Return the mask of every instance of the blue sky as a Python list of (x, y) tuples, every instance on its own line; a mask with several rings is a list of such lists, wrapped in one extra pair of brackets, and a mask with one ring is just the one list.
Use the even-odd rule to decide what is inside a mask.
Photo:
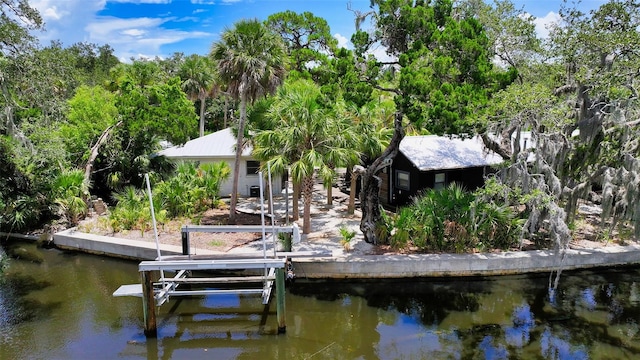
[[(107, 43), (113, 47), (116, 55), (124, 62), (133, 57), (166, 57), (175, 52), (206, 54), (225, 28), (231, 28), (236, 21), (242, 18), (257, 18), (264, 21), (270, 14), (286, 10), (299, 12), (309, 11), (329, 22), (332, 33), (342, 45), (349, 46), (348, 41), (354, 29), (353, 13), (346, 8), (349, 2), (353, 10), (369, 11), (370, 0), (30, 0), (30, 4), (38, 9), (45, 20), (46, 32), (36, 34), (43, 45), (47, 45), (53, 40), (60, 40), (65, 46), (78, 42), (89, 42), (101, 45)], [(515, 5), (536, 16), (539, 32), (544, 35), (544, 24), (556, 19), (560, 1), (554, 0), (514, 0)], [(597, 8), (605, 0), (583, 0), (580, 6), (587, 10)]]

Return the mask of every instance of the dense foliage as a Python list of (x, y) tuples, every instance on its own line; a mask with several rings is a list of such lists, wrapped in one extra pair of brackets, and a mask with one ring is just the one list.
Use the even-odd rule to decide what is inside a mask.
[[(207, 57), (177, 53), (167, 58), (119, 63), (110, 46), (81, 43), (65, 47), (57, 41), (41, 46), (29, 32), (42, 26), (41, 16), (24, 0), (2, 0), (0, 7), (0, 231), (28, 231), (56, 221), (74, 224), (83, 217), (93, 195), (118, 204), (112, 217), (129, 226), (148, 227), (141, 192), (144, 174), (148, 172), (157, 184), (159, 216), (188, 216), (218, 203), (216, 183), (230, 170), (182, 165), (176, 178), (168, 178), (174, 166), (155, 155), (164, 141), (177, 144), (229, 124), (236, 128), (239, 152), (251, 127), (256, 154), (279, 172), (289, 168), (298, 191), (318, 174), (330, 190), (336, 167), (360, 165), (352, 178), (362, 175), (362, 230), (367, 241), (439, 251), (514, 247), (514, 239), (534, 239), (545, 233), (566, 249), (581, 204), (588, 201), (602, 206), (600, 231), (610, 233), (631, 228), (636, 237), (640, 234), (640, 151), (638, 127), (638, 87), (640, 6), (634, 1), (611, 0), (586, 14), (564, 2), (559, 9), (560, 18), (544, 41), (536, 36), (534, 19), (506, 0), (489, 3), (478, 0), (372, 0), (370, 12), (358, 12), (352, 49), (338, 48), (326, 21), (309, 13), (284, 12), (272, 15), (264, 22), (245, 20), (226, 30)], [(493, 182), (480, 193), (468, 194), (456, 188), (426, 192), (417, 202), (384, 223), (378, 202), (378, 173), (395, 155), (404, 132), (468, 135), (481, 134), (486, 146), (506, 159)], [(382, 45), (390, 59), (381, 62), (370, 52)], [(491, 189), (495, 184), (518, 195), (511, 196)], [(525, 130), (532, 135), (526, 147), (519, 137)], [(230, 215), (235, 214), (235, 190)]]
[[(186, 217), (195, 219), (198, 215), (210, 208), (216, 208), (223, 205), (219, 197), (220, 184), (230, 176), (230, 168), (225, 162), (197, 164), (191, 162), (180, 164), (173, 175), (167, 179), (156, 184), (153, 188), (155, 219), (163, 227), (169, 219)], [(144, 189), (128, 186), (115, 194), (117, 205), (109, 214), (108, 225), (114, 232), (125, 230), (138, 230), (143, 233), (152, 228), (152, 221), (148, 196)]]
[(302, 193), (304, 197), (304, 215), (303, 234), (311, 232), (310, 219), (310, 211), (313, 187), (317, 172), (327, 187), (332, 187), (336, 167), (354, 166), (358, 161), (359, 155), (357, 149), (358, 138), (351, 123), (342, 118), (338, 106), (333, 107), (323, 105), (322, 94), (318, 85), (308, 80), (297, 80), (285, 84), (276, 95), (266, 116), (274, 123), (273, 129), (261, 131), (254, 138), (255, 147), (253, 153), (256, 158), (267, 162), (276, 174), (282, 174), (288, 167), (295, 183), (302, 185)]
[[(485, 126), (478, 123), (479, 115), (486, 111), (491, 95), (514, 81), (518, 73), (512, 68), (504, 70), (494, 65), (491, 44), (483, 26), (472, 14), (457, 11), (450, 0), (438, 0), (431, 2), (404, 0), (373, 0), (372, 4), (376, 10), (374, 15), (375, 33), (357, 31), (352, 38), (357, 52), (361, 79), (376, 87), (393, 93), (397, 112), (394, 124), (394, 135), (388, 147), (367, 169), (362, 175), (363, 183), (361, 194), (363, 216), (360, 227), (367, 242), (378, 244), (376, 227), (380, 221), (381, 213), (378, 195), (380, 179), (377, 175), (397, 154), (400, 142), (405, 132), (405, 121), (410, 122), (414, 128), (436, 134), (457, 134), (461, 136), (469, 136)], [(390, 64), (398, 76), (390, 85), (385, 85), (384, 64), (364, 52), (379, 43), (384, 45), (388, 54), (398, 60)]]
[(412, 204), (399, 210), (397, 214), (383, 216), (383, 222), (379, 228), (379, 235), (383, 241), (398, 249), (406, 249), (413, 248), (418, 251), (457, 252), (484, 251), (495, 249), (513, 249), (519, 245), (518, 237), (524, 220), (518, 219), (516, 210), (502, 203), (484, 199), (483, 190), (472, 194), (454, 183), (440, 190), (429, 189), (415, 198)]

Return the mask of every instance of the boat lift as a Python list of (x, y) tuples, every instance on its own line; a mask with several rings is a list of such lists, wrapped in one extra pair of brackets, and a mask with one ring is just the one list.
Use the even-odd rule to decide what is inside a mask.
[[(263, 304), (269, 304), (274, 283), (276, 287), (278, 333), (284, 333), (286, 329), (285, 318), (285, 275), (285, 267), (291, 262), (284, 256), (279, 256), (276, 252), (276, 234), (282, 232), (291, 233), (296, 243), (300, 237), (297, 225), (280, 227), (276, 227), (273, 222), (273, 213), (271, 228), (274, 245), (273, 256), (267, 256), (266, 245), (266, 227), (264, 219), (264, 205), (262, 173), (259, 173), (261, 196), (262, 226), (183, 226), (182, 233), (183, 256), (161, 256), (158, 238), (149, 179), (145, 174), (157, 249), (157, 258), (152, 261), (143, 261), (138, 265), (141, 276), (141, 284), (123, 285), (113, 293), (113, 296), (133, 296), (142, 297), (143, 303), (145, 328), (144, 332), (146, 336), (153, 337), (157, 336), (157, 325), (156, 318), (157, 308), (168, 301), (171, 297), (188, 296), (200, 296), (220, 294), (234, 294), (243, 295), (250, 294), (261, 295)], [(257, 232), (262, 231), (262, 242), (263, 248), (262, 257), (252, 257), (232, 258), (221, 256), (190, 255), (189, 232)], [(246, 276), (227, 276), (193, 277), (193, 271), (221, 271), (224, 270), (262, 271), (262, 275)], [(219, 284), (217, 289), (192, 289), (183, 285)], [(237, 284), (253, 283), (257, 285), (250, 288), (238, 288)], [(170, 277), (165, 277), (165, 271), (176, 273)]]

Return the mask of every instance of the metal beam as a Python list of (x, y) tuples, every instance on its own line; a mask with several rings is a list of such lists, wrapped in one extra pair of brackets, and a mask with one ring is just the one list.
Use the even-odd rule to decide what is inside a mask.
[[(236, 232), (250, 232), (261, 233), (263, 228), (261, 225), (183, 225), (181, 232), (203, 232), (212, 233), (225, 232), (229, 233)], [(274, 230), (279, 233), (293, 233), (293, 226), (276, 226), (274, 227), (267, 225), (264, 227), (269, 230), (275, 229)]]
[[(173, 278), (166, 280), (168, 281), (177, 283), (200, 284), (227, 283), (258, 283), (267, 280), (275, 280), (275, 275), (265, 278), (264, 276), (224, 277), (217, 277), (209, 278), (201, 277), (179, 278), (180, 279)], [(163, 283), (154, 283), (154, 285), (158, 285)]]
[(261, 288), (257, 289), (231, 289), (209, 290), (192, 290), (174, 291), (170, 292), (170, 297), (179, 296), (192, 296), (222, 294), (232, 294), (236, 295), (241, 294), (262, 294), (264, 290)]
[(250, 269), (273, 268), (284, 268), (286, 259), (283, 258), (279, 259), (238, 259), (216, 260), (174, 260), (144, 261), (139, 264), (139, 272), (156, 270), (160, 271), (179, 270), (212, 270), (235, 269)]
[(264, 290), (262, 296), (262, 301), (263, 305), (265, 305), (269, 303), (274, 281), (276, 277), (275, 274), (276, 270), (272, 267), (269, 271), (268, 276), (264, 277), (265, 281), (263, 287), (264, 285)]

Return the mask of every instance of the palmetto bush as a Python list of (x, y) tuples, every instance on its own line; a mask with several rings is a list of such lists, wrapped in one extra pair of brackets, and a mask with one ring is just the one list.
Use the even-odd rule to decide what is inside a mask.
[[(158, 223), (164, 224), (168, 218), (191, 217), (208, 209), (219, 205), (219, 195), (220, 183), (230, 175), (230, 169), (226, 163), (204, 164), (198, 167), (195, 163), (181, 163), (178, 167), (174, 176), (157, 184), (153, 191), (155, 216)], [(110, 215), (110, 225), (114, 231), (138, 229), (143, 233), (151, 227), (151, 219), (147, 194), (141, 189), (136, 189), (132, 187), (127, 187), (114, 195), (117, 205)]]
[(88, 197), (88, 187), (84, 180), (84, 172), (78, 168), (71, 170), (66, 170), (57, 175), (51, 186), (51, 194), (56, 205), (58, 215), (72, 225), (77, 225), (80, 220), (87, 214), (88, 207), (85, 199)]
[(204, 211), (208, 208), (217, 206), (218, 204), (220, 186), (221, 182), (229, 177), (230, 173), (230, 167), (225, 163), (221, 163), (203, 164), (198, 167), (193, 163), (181, 163), (177, 168), (175, 176), (163, 182), (159, 183), (156, 187), (155, 194), (161, 201), (162, 207), (168, 211), (169, 216), (173, 217), (188, 216)]
[(396, 248), (414, 247), (421, 251), (436, 251), (463, 252), (498, 248), (502, 249), (509, 248), (518, 243), (518, 237), (523, 222), (516, 218), (510, 207), (501, 205), (466, 191), (460, 186), (454, 183), (447, 187), (439, 190), (428, 189), (414, 199), (412, 204), (402, 209), (396, 214), (388, 218), (389, 223), (385, 225), (389, 244)]
[(472, 235), (476, 242), (476, 247), (481, 250), (498, 249), (506, 249), (511, 248), (519, 244), (519, 237), (525, 220), (517, 218), (514, 211), (511, 207), (490, 202), (479, 202), (474, 204), (475, 208), (473, 219)]
[(229, 178), (231, 174), (231, 170), (226, 162), (219, 162), (215, 163), (210, 163), (200, 164), (199, 171), (198, 183), (204, 190), (204, 194), (209, 203), (210, 206), (215, 206), (219, 198), (220, 186), (223, 181)]
[[(145, 202), (145, 195), (143, 191), (132, 186), (127, 186), (121, 191), (114, 194), (114, 197), (117, 202), (117, 206), (111, 211), (109, 218), (109, 222), (114, 232), (125, 230), (130, 230), (138, 228), (143, 221), (150, 217), (150, 212), (148, 206), (148, 202)], [(142, 227), (142, 231), (148, 227), (144, 224)]]

